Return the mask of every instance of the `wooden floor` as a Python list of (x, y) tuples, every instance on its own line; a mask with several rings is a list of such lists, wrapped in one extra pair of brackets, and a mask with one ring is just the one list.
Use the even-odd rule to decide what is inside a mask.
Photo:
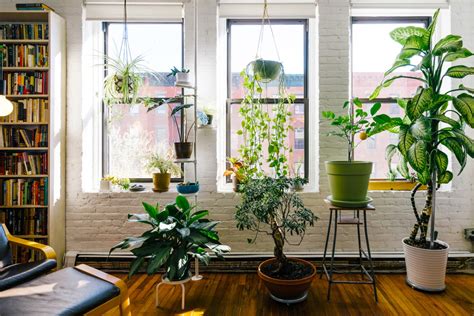
[(446, 280), (447, 288), (445, 292), (438, 294), (427, 294), (409, 288), (405, 282), (405, 274), (377, 275), (379, 303), (375, 303), (372, 290), (370, 285), (335, 284), (332, 288), (330, 303), (326, 301), (327, 285), (326, 279), (316, 278), (306, 301), (295, 305), (289, 306), (275, 302), (269, 296), (266, 289), (256, 274), (209, 273), (204, 275), (204, 279), (197, 282), (192, 281), (186, 284), (186, 309), (181, 311), (181, 291), (180, 286), (160, 285), (160, 300), (162, 304), (159, 308), (155, 307), (154, 289), (161, 276), (148, 276), (144, 274), (137, 275), (128, 280), (126, 275), (117, 275), (128, 283), (133, 315), (241, 315), (245, 316), (260, 315), (385, 315), (474, 315), (474, 275), (448, 275)]

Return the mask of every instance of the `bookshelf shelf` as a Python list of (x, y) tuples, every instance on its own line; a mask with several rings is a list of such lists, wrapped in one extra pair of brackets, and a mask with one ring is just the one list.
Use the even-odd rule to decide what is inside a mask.
[(48, 205), (12, 205), (8, 206), (4, 205), (2, 205), (1, 204), (0, 209), (22, 209), (39, 208), (41, 209), (48, 208)]
[(18, 179), (27, 178), (45, 178), (49, 176), (46, 174), (40, 174), (38, 175), (0, 175), (0, 179), (13, 179), (20, 178)]
[(34, 125), (32, 126), (41, 125), (47, 125), (50, 123), (46, 122), (0, 122), (0, 125), (8, 125), (19, 126), (17, 125), (25, 126)]
[(6, 72), (15, 72), (19, 71), (20, 72), (39, 71), (47, 71), (50, 69), (47, 67), (3, 67), (3, 71)]
[(47, 147), (0, 147), (0, 151), (16, 151), (20, 152), (25, 151), (48, 151), (49, 148)]
[(10, 99), (23, 98), (47, 98), (50, 96), (47, 94), (26, 94), (22, 95), (6, 95), (6, 98)]
[(49, 42), (49, 40), (31, 39), (18, 39), (20, 40), (14, 39), (0, 39), (0, 44), (48, 44)]
[[(63, 256), (65, 248), (65, 148), (66, 58), (66, 24), (63, 18), (51, 11), (14, 11), (0, 13), (0, 44), (4, 45), (3, 64), (2, 92), (14, 105), (14, 110), (10, 116), (2, 119), (0, 123), (0, 145), (6, 147), (0, 147), (0, 222), (4, 222), (12, 233), (19, 237), (38, 240), (42, 243), (49, 244), (56, 252), (59, 259)], [(13, 256), (21, 263), (34, 258), (34, 254), (22, 251)], [(20, 206), (10, 204), (26, 203)]]

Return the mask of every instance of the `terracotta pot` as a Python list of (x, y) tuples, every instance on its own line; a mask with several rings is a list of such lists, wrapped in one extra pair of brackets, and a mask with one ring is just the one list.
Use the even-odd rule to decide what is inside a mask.
[(178, 159), (187, 159), (191, 157), (193, 149), (193, 142), (176, 142), (175, 144), (174, 142), (176, 157)]
[(169, 189), (171, 178), (171, 174), (169, 173), (153, 173), (153, 184), (154, 186), (153, 191), (156, 192), (167, 192)]
[(430, 292), (437, 292), (445, 290), (445, 278), (449, 249), (449, 245), (443, 241), (437, 240), (435, 242), (446, 247), (445, 249), (425, 249), (416, 247), (406, 244), (407, 237), (402, 242), (404, 250), (407, 274), (407, 278), (406, 280), (409, 285), (417, 289)]
[(313, 271), (311, 275), (304, 278), (303, 279), (291, 280), (278, 279), (267, 276), (262, 272), (262, 268), (276, 261), (276, 259), (272, 258), (261, 263), (258, 268), (258, 274), (271, 294), (272, 298), (278, 301), (286, 303), (297, 302), (304, 300), (306, 298), (307, 292), (311, 285), (312, 281), (316, 274), (316, 268), (311, 262), (296, 258), (287, 258), (290, 260), (299, 262), (312, 267)]

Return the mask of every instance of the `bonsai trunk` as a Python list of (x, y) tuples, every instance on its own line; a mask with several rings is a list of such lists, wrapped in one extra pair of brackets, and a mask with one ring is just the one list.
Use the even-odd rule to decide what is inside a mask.
[(272, 237), (274, 241), (275, 246), (274, 247), (274, 255), (277, 261), (277, 266), (273, 272), (274, 273), (278, 273), (288, 261), (287, 257), (285, 256), (283, 252), (284, 242), (284, 237), (282, 232), (276, 223), (277, 222), (273, 222), (271, 225), (272, 231)]

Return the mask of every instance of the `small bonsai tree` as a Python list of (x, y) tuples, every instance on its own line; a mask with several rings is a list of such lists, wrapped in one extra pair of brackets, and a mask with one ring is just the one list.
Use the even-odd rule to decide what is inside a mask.
[[(244, 186), (244, 193), (242, 196), (242, 202), (237, 207), (237, 211), (235, 217), (237, 222), (237, 226), (240, 230), (247, 229), (255, 232), (254, 238), (248, 239), (249, 243), (255, 242), (259, 234), (262, 233), (271, 236), (274, 242), (274, 254), (277, 260), (277, 264), (271, 272), (273, 274), (283, 273), (291, 268), (284, 253), (284, 246), (286, 243), (292, 245), (299, 245), (303, 239), (308, 225), (312, 226), (318, 218), (313, 214), (311, 210), (305, 207), (299, 195), (290, 189), (295, 185), (294, 179), (281, 177), (276, 179), (268, 177), (248, 181)], [(288, 240), (288, 234), (298, 236), (299, 240), (295, 243)]]
[[(448, 170), (449, 160), (447, 153), (452, 153), (460, 165), (459, 175), (463, 170), (469, 157), (474, 157), (474, 140), (467, 136), (464, 131), (466, 125), (474, 129), (474, 89), (461, 85), (457, 88), (442, 92), (444, 78), (461, 79), (474, 73), (474, 68), (461, 65), (452, 66), (446, 69), (446, 63), (470, 57), (474, 54), (464, 47), (462, 39), (459, 35), (449, 35), (435, 43), (432, 38), (436, 25), (439, 10), (434, 14), (431, 24), (426, 28), (409, 26), (397, 28), (390, 33), (391, 38), (400, 44), (402, 48), (392, 67), (387, 71), (381, 84), (376, 88), (371, 97), (376, 98), (382, 89), (387, 87), (400, 78), (406, 78), (419, 81), (421, 84), (413, 98), (405, 100), (398, 100), (398, 103), (405, 113), (403, 118), (386, 116), (385, 121), (377, 131), (386, 130), (398, 132), (399, 144), (387, 146), (386, 154), (389, 165), (393, 156), (399, 155), (400, 161), (397, 170), (405, 177), (411, 177), (412, 170), (417, 183), (412, 192), (411, 199), (413, 210), (416, 220), (408, 242), (412, 245), (422, 248), (434, 248), (437, 237), (433, 219), (431, 223), (431, 241), (427, 243), (428, 224), (434, 215), (434, 206), (435, 194), (440, 184), (450, 183), (453, 178), (453, 172)], [(427, 186), (426, 200), (423, 210), (419, 214), (415, 202), (415, 194), (423, 184)], [(407, 66), (412, 67), (414, 71), (419, 71), (420, 76), (392, 75), (395, 70)], [(414, 56), (421, 58), (419, 64), (412, 64)], [(452, 102), (453, 108), (449, 107)]]

